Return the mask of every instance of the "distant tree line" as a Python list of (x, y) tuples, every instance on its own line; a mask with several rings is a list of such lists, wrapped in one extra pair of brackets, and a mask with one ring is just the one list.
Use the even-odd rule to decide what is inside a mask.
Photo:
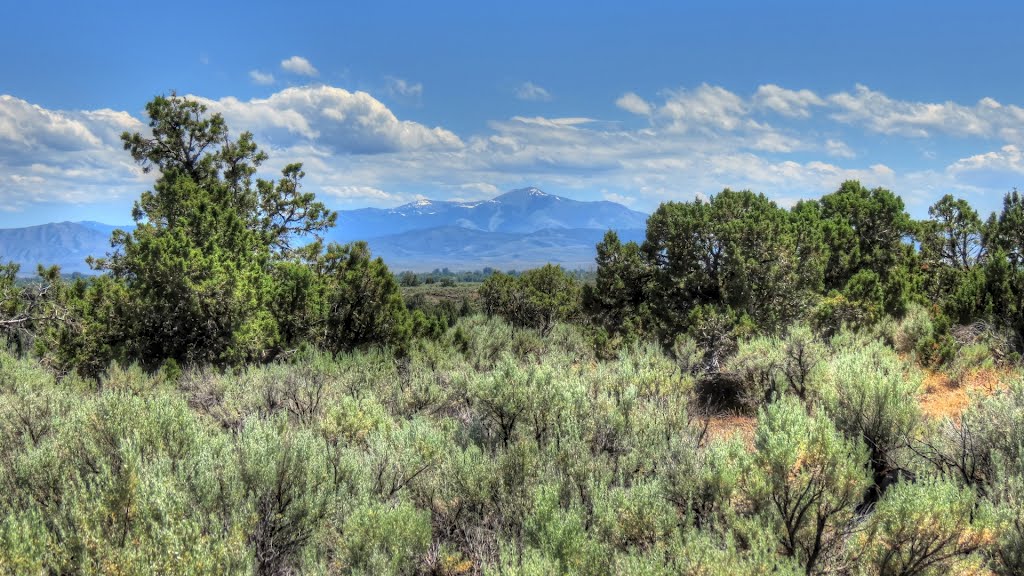
[[(457, 283), (479, 283), (485, 281), (492, 275), (501, 273), (511, 276), (519, 276), (522, 272), (514, 269), (503, 272), (490, 267), (486, 267), (481, 270), (453, 272), (447, 268), (435, 269), (431, 272), (423, 272), (403, 271), (397, 274), (397, 278), (401, 286), (406, 287), (435, 284), (447, 287), (453, 286)], [(568, 275), (580, 282), (592, 282), (596, 273), (592, 270), (575, 269), (566, 271)]]

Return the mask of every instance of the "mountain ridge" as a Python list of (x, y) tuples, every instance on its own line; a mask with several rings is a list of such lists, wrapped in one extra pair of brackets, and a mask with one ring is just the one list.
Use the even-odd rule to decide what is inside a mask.
[[(609, 201), (581, 201), (546, 193), (535, 186), (508, 191), (489, 200), (451, 201), (420, 199), (391, 209), (371, 208), (339, 211), (337, 226), (325, 234), (325, 241), (344, 243), (365, 239), (375, 256), (381, 256), (393, 270), (429, 271), (435, 268), (474, 269), (489, 267), (504, 269), (537, 267), (550, 261), (571, 268), (584, 268), (593, 264), (596, 244), (607, 230), (618, 230), (625, 240), (641, 240), (648, 215)], [(14, 261), (21, 265), (20, 275), (33, 276), (37, 264), (60, 265), (64, 273), (93, 273), (85, 262), (86, 256), (103, 256), (111, 250), (110, 237), (113, 230), (133, 228), (92, 221), (66, 221), (26, 227), (0, 229), (0, 262)]]
[(454, 226), (491, 232), (528, 233), (547, 228), (583, 229), (628, 229), (645, 228), (648, 215), (609, 201), (580, 201), (546, 193), (534, 186), (510, 191), (491, 199), (468, 202), (421, 199), (391, 209), (367, 208), (338, 212), (338, 227), (327, 236), (329, 240), (344, 242), (402, 233), (410, 230)]

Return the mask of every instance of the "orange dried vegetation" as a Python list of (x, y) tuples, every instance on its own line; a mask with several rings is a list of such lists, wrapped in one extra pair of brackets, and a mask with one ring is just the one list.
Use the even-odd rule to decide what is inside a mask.
[(708, 439), (723, 440), (733, 436), (738, 436), (741, 441), (749, 448), (753, 448), (754, 435), (756, 424), (756, 418), (752, 416), (725, 413), (711, 417), (708, 426)]
[(926, 417), (938, 419), (946, 417), (957, 419), (969, 403), (972, 395), (983, 394), (990, 394), (1006, 386), (1007, 372), (992, 368), (980, 368), (969, 371), (962, 379), (960, 383), (950, 379), (948, 375), (940, 372), (927, 371), (919, 398), (919, 403), (923, 413)]

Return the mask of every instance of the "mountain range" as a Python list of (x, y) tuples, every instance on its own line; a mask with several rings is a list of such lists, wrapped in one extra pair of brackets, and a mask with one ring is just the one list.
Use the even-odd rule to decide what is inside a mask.
[[(326, 240), (342, 243), (366, 239), (374, 255), (381, 256), (393, 270), (429, 271), (438, 268), (466, 270), (488, 267), (503, 269), (525, 269), (551, 262), (570, 268), (589, 268), (594, 265), (595, 247), (607, 230), (616, 229), (623, 241), (643, 239), (647, 215), (608, 201), (585, 202), (548, 194), (537, 188), (525, 188), (508, 192), (489, 200), (470, 202), (419, 200), (391, 209), (368, 208), (338, 212), (337, 224), (326, 236)], [(58, 264), (65, 273), (90, 273), (84, 259), (89, 255), (101, 256), (110, 251), (110, 234), (117, 226), (94, 222), (62, 222), (29, 227), (0, 230), (0, 262), (13, 261), (22, 265), (22, 274), (33, 275), (37, 263)]]

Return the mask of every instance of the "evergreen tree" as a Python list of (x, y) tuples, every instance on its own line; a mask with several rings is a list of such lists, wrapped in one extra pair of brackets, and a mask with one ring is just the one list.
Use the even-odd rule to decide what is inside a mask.
[(995, 321), (1014, 330), (1019, 337), (1024, 334), (1024, 197), (1016, 189), (1004, 196), (1003, 208), (998, 215), (992, 214), (986, 224), (983, 236), (983, 248), (988, 254), (985, 260), (985, 305)]
[(873, 272), (881, 283), (885, 310), (891, 314), (902, 314), (909, 300), (912, 283), (910, 273), (915, 255), (912, 245), (903, 241), (914, 231), (913, 222), (905, 211), (902, 199), (888, 190), (881, 188), (868, 189), (856, 181), (845, 181), (837, 191), (820, 198), (824, 237), (829, 256), (825, 271), (825, 289), (846, 291), (849, 283), (860, 271), (867, 270)]
[(929, 209), (930, 219), (920, 224), (919, 228), (921, 259), (926, 279), (925, 294), (929, 301), (942, 303), (944, 311), (963, 325), (983, 315), (983, 275), (979, 273), (978, 266), (984, 255), (982, 243), (982, 222), (975, 210), (964, 199), (955, 199), (950, 195), (946, 195)]
[(546, 336), (554, 327), (557, 322), (570, 320), (579, 312), (581, 301), (581, 290), (575, 279), (559, 266), (548, 264), (540, 268), (530, 270), (516, 277), (500, 273), (493, 274), (484, 282), (479, 291), (486, 314), (502, 316), (513, 325), (538, 329)]
[[(799, 315), (801, 307), (817, 284), (814, 261), (820, 252), (814, 246), (798, 245), (793, 216), (762, 195), (746, 191), (735, 192), (727, 189), (707, 201), (662, 204), (649, 220), (643, 251), (652, 272), (651, 306), (657, 313), (662, 338), (668, 341), (690, 328), (692, 311), (705, 306), (721, 307), (724, 312), (738, 318), (748, 318), (757, 326), (768, 331), (778, 331)], [(801, 262), (801, 250), (808, 263)]]
[[(144, 170), (160, 172), (152, 191), (144, 192), (133, 208), (134, 230), (115, 232), (112, 238), (113, 253), (92, 263), (97, 270), (106, 271), (125, 288), (123, 304), (114, 308), (125, 315), (121, 334), (115, 334), (129, 357), (150, 365), (169, 359), (187, 363), (228, 363), (269, 358), (280, 345), (282, 336), (271, 306), (275, 263), (302, 255), (292, 244), (303, 236), (320, 234), (333, 224), (336, 216), (310, 194), (299, 190), (303, 173), (299, 164), (286, 165), (278, 182), (253, 178), (265, 158), (247, 131), (233, 140), (221, 115), (208, 115), (204, 104), (173, 95), (157, 97), (147, 105), (150, 135), (123, 133), (124, 147)], [(110, 289), (106, 284), (97, 284), (93, 290)]]
[(336, 353), (375, 343), (403, 346), (409, 339), (412, 329), (411, 318), (402, 299), (398, 283), (380, 258), (372, 259), (366, 242), (357, 242), (343, 246), (332, 243), (317, 264), (324, 279), (324, 301), (326, 313), (321, 340), (328, 350)]
[(609, 230), (596, 248), (597, 252), (596, 260), (597, 268), (595, 283), (583, 287), (583, 300), (586, 310), (599, 325), (611, 335), (636, 336), (643, 334), (650, 324), (650, 310), (647, 300), (649, 293), (650, 269), (639, 246), (634, 242), (622, 244), (616, 232)]

